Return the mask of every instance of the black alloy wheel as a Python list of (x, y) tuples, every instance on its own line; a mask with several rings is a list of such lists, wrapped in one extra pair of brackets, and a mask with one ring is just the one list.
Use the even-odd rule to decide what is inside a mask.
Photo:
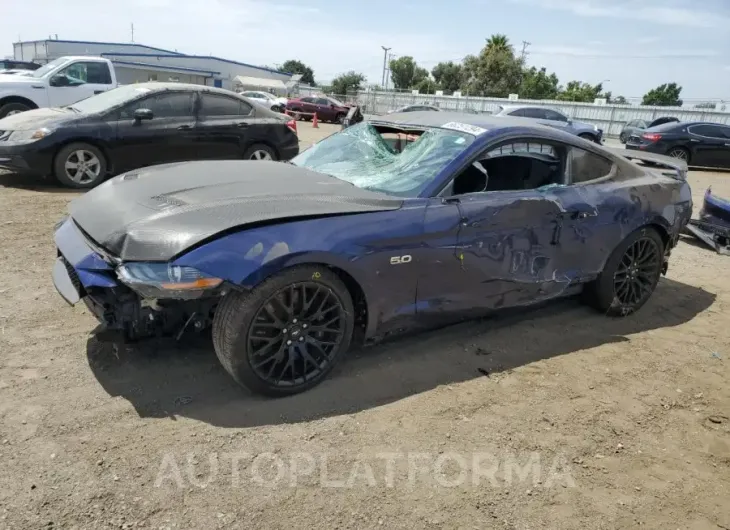
[(277, 291), (264, 302), (251, 323), (248, 334), (248, 357), (250, 365), (258, 377), (273, 387), (295, 387), (315, 379), (327, 369), (342, 343), (346, 333), (346, 314), (342, 302), (332, 290), (316, 282), (302, 282), (291, 284)]
[(633, 242), (625, 252), (614, 274), (614, 294), (619, 303), (625, 307), (639, 307), (650, 297), (660, 274), (663, 260), (661, 250), (654, 239), (649, 237), (642, 237)]

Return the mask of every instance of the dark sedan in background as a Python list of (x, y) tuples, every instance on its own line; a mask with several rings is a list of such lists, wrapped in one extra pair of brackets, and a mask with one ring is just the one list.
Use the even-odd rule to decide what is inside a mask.
[(108, 176), (147, 166), (180, 161), (223, 159), (287, 160), (297, 155), (299, 151), (296, 122), (229, 91), (204, 86), (175, 83), (144, 83), (124, 86), (86, 99), (64, 108), (44, 108), (13, 115), (0, 120), (0, 168), (46, 176), (51, 174), (62, 184), (76, 188), (92, 188), (105, 180)]
[(705, 167), (724, 168), (730, 168), (730, 126), (715, 123), (697, 122), (682, 122), (678, 123), (667, 123), (645, 130), (641, 134), (635, 133), (630, 136), (626, 144), (626, 149), (637, 150), (665, 155), (686, 161), (688, 165)]
[(319, 121), (326, 121), (334, 123), (342, 123), (350, 110), (351, 106), (341, 102), (334, 98), (327, 96), (308, 96), (306, 97), (290, 99), (286, 106), (286, 110), (292, 113), (302, 112), (301, 118), (306, 119), (312, 119), (316, 112)]
[(662, 117), (652, 120), (634, 119), (625, 124), (619, 136), (620, 142), (625, 144), (631, 135), (640, 135), (644, 130), (667, 123), (677, 122), (681, 121), (675, 117)]

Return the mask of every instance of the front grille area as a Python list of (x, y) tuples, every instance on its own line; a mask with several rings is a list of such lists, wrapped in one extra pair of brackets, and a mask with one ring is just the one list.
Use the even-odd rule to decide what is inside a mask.
[(82, 292), (83, 288), (77, 273), (75, 269), (68, 262), (59, 252), (60, 257), (76, 290), (80, 293)]

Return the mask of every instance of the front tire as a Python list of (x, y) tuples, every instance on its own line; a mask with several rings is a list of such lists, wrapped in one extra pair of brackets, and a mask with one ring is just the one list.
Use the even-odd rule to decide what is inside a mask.
[(585, 288), (584, 297), (587, 302), (598, 310), (612, 316), (627, 316), (639, 310), (650, 298), (657, 284), (663, 268), (664, 256), (664, 243), (658, 231), (651, 227), (644, 227), (629, 235), (612, 253), (599, 277)]
[(61, 148), (54, 160), (54, 176), (62, 185), (79, 189), (87, 189), (95, 187), (106, 178), (107, 167), (106, 160), (101, 150), (91, 144), (83, 143), (73, 143)]
[(354, 311), (352, 299), (345, 285), (335, 273), (323, 266), (299, 266), (284, 271), (268, 279), (248, 293), (234, 291), (225, 296), (216, 312), (213, 324), (213, 337), (215, 352), (224, 368), (238, 383), (254, 392), (274, 397), (297, 394), (316, 386), (326, 377), (350, 346), (354, 325)]
[(619, 137), (619, 140), (622, 144), (626, 144), (628, 139), (628, 137), (625, 133), (621, 133)]
[(27, 111), (32, 110), (31, 106), (21, 103), (9, 103), (0, 107), (0, 119), (4, 118), (11, 115)]
[(596, 139), (597, 140), (595, 136), (590, 134), (591, 133), (581, 133), (583, 134), (579, 134), (579, 137), (583, 139), (593, 143), (597, 143)]

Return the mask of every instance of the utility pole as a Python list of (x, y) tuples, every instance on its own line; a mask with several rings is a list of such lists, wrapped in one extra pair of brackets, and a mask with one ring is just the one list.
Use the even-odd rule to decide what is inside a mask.
[(523, 46), (522, 49), (521, 56), (521, 60), (524, 62), (528, 54), (526, 50), (531, 44), (531, 43), (526, 41), (522, 41)]
[(381, 85), (385, 89), (386, 69), (387, 63), (388, 53), (391, 48), (385, 47), (386, 46), (381, 46), (381, 47), (384, 51), (384, 58), (383, 69)]
[(131, 42), (134, 43), (134, 25), (135, 24), (131, 23)]
[(387, 66), (385, 74), (385, 89), (387, 90), (389, 85), (391, 70), (389, 66), (390, 61), (397, 57), (398, 56), (392, 53), (389, 53), (388, 56)]

